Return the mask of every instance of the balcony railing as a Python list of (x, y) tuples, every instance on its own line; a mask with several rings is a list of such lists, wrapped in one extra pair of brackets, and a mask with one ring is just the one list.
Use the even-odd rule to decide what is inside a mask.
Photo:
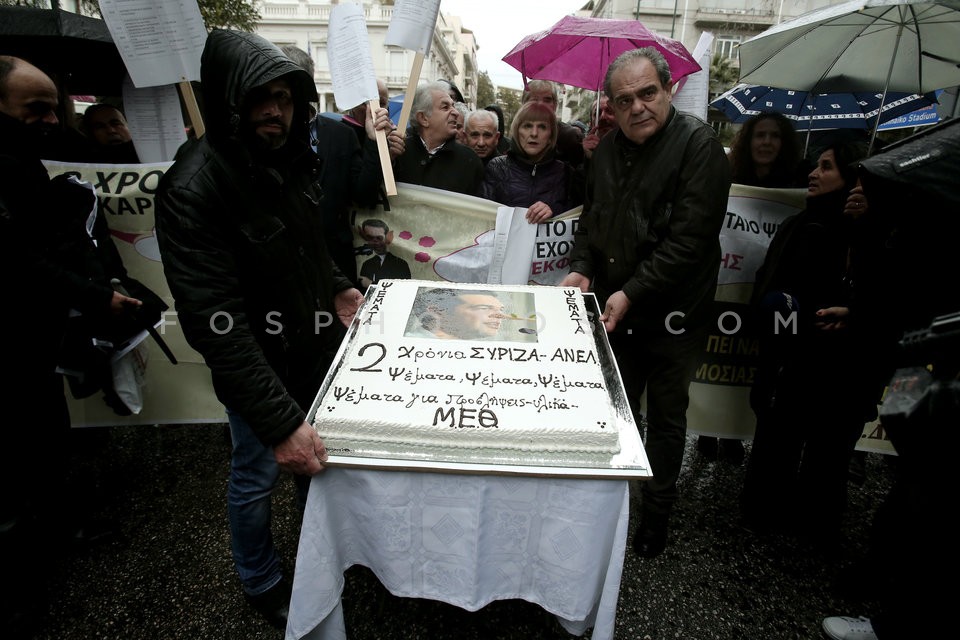
[(774, 11), (763, 9), (734, 9), (719, 7), (701, 7), (695, 11), (694, 24), (726, 24), (759, 25), (769, 26), (776, 23), (776, 15)]
[[(304, 20), (329, 22), (332, 7), (328, 5), (306, 5), (301, 3), (279, 4), (270, 3), (262, 6), (261, 11), (262, 19), (269, 20)], [(393, 7), (388, 7), (377, 5), (368, 5), (363, 7), (365, 19), (369, 22), (389, 22), (392, 16)]]

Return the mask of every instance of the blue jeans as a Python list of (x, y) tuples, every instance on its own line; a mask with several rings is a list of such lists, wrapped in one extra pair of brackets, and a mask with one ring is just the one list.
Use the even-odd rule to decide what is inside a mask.
[(243, 418), (228, 409), (227, 413), (232, 439), (232, 461), (227, 493), (228, 512), (233, 560), (245, 592), (250, 595), (259, 595), (279, 583), (282, 577), (280, 561), (274, 545), (271, 530), (272, 494), (279, 478), (280, 470), (271, 447), (263, 445)]

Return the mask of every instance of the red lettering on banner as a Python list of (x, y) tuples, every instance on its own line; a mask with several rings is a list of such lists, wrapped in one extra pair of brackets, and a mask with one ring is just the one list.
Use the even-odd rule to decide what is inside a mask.
[(745, 256), (730, 253), (726, 253), (721, 259), (721, 267), (733, 270), (742, 270), (740, 264)]

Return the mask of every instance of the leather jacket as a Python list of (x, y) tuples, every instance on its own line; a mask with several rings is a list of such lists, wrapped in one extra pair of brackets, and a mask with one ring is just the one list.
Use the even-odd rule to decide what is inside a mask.
[[(312, 78), (277, 49), (265, 49), (242, 33), (214, 30), (209, 36), (201, 61), (207, 135), (182, 147), (175, 162), (160, 183), (157, 196), (157, 234), (167, 280), (176, 303), (177, 317), (188, 343), (200, 353), (211, 370), (216, 395), (227, 408), (245, 418), (264, 445), (274, 445), (285, 439), (303, 422), (342, 337), (343, 328), (335, 313), (334, 296), (353, 285), (335, 268), (325, 244), (322, 209), (330, 195), (324, 193), (323, 166), (307, 144), (307, 101), (317, 98)], [(277, 151), (254, 153), (239, 132), (244, 98), (250, 90), (283, 76), (290, 82), (296, 107), (288, 142)]]
[(724, 219), (731, 180), (729, 163), (714, 131), (697, 117), (678, 112), (671, 105), (666, 124), (640, 146), (630, 141), (621, 131), (605, 136), (595, 151), (589, 167), (586, 202), (576, 235), (570, 270), (590, 277), (602, 309), (608, 297), (621, 289), (632, 303), (626, 317), (618, 326), (625, 330), (637, 327), (663, 330), (668, 318), (672, 329), (698, 327), (705, 323), (714, 297), (720, 263), (719, 233)]

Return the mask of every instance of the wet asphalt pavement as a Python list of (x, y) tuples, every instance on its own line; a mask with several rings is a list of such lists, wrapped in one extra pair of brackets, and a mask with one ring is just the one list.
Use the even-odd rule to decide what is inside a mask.
[[(113, 521), (116, 533), (94, 545), (69, 549), (51, 572), (51, 604), (34, 637), (45, 640), (280, 639), (283, 634), (261, 621), (245, 604), (230, 555), (225, 502), (229, 449), (223, 425), (100, 427), (84, 437), (82, 471), (97, 482), (98, 496), (88, 511), (91, 519)], [(838, 580), (864, 555), (871, 516), (889, 489), (893, 469), (883, 455), (868, 454), (866, 482), (859, 486), (851, 482), (843, 546), (837, 555), (827, 555), (789, 536), (758, 537), (738, 527), (736, 504), (745, 466), (705, 459), (695, 451), (695, 437), (690, 435), (681, 480), (681, 497), (671, 521), (670, 544), (663, 556), (650, 560), (638, 559), (628, 547), (621, 586), (616, 639), (756, 640), (821, 639), (821, 618), (830, 615), (872, 615), (877, 601), (838, 587)], [(347, 630), (352, 639), (572, 639), (543, 609), (522, 601), (499, 601), (473, 614), (435, 601), (394, 597), (362, 566), (348, 569), (344, 605)], [(291, 479), (285, 476), (275, 501), (275, 539), (291, 577), (298, 539), (299, 518)], [(631, 508), (631, 533), (638, 509)]]

